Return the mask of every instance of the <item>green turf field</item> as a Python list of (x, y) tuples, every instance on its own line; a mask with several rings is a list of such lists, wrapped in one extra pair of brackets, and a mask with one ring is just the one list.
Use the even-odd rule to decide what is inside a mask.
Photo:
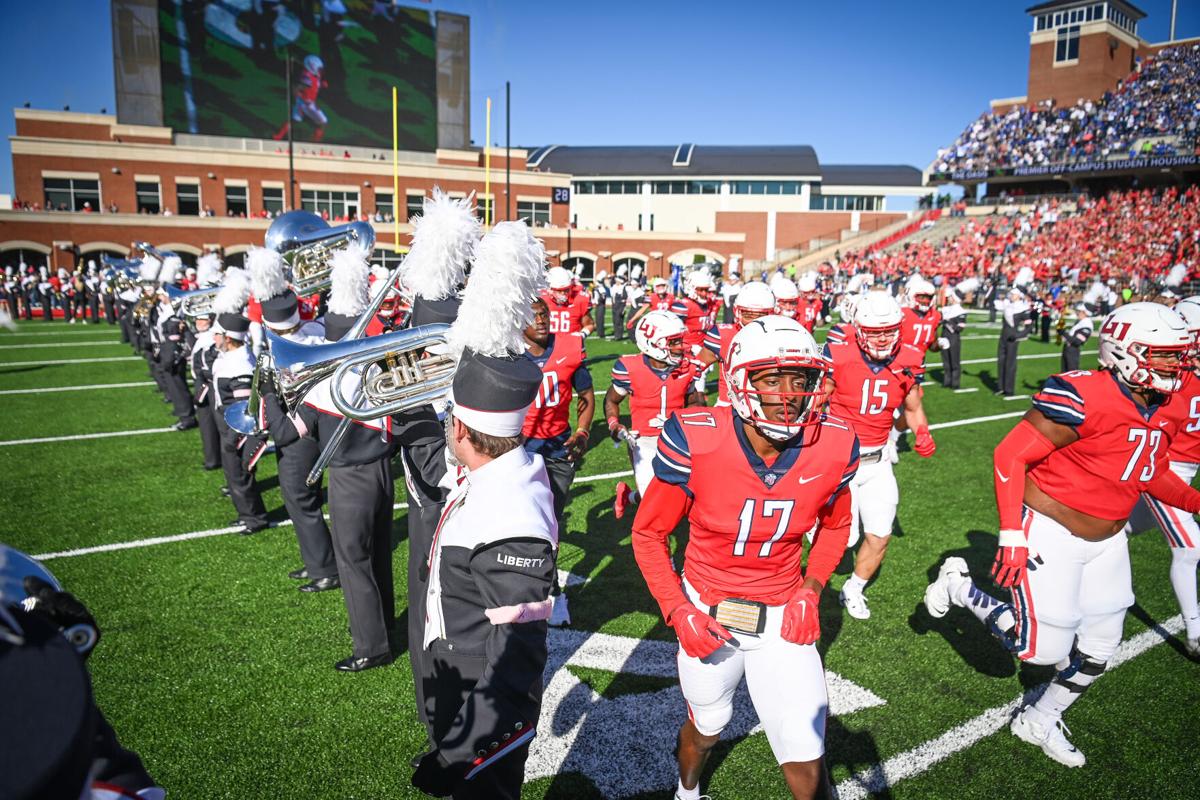
[[(57, 554), (46, 565), (94, 611), (104, 635), (90, 662), (98, 701), (125, 743), (138, 751), (171, 798), (411, 798), (408, 761), (421, 744), (407, 661), (353, 676), (331, 669), (351, 649), (340, 593), (302, 594), (285, 574), (300, 564), (292, 531), (286, 525), (249, 537), (218, 533), (234, 516), (218, 472), (203, 472), (197, 434), (162, 431), (173, 422), (139, 359), (50, 364), (45, 362), (129, 357), (114, 328), (36, 322), (0, 334), (0, 472), (4, 477), (0, 540), (33, 554)], [(940, 367), (933, 368), (924, 401), (940, 449), (930, 461), (905, 451), (896, 469), (902, 491), (897, 530), (881, 575), (868, 591), (873, 617), (863, 623), (844, 616), (835, 596), (850, 567), (845, 561), (823, 601), (821, 649), (831, 678), (827, 755), (842, 797), (962, 798), (1025, 797), (1086, 798), (1193, 797), (1196, 773), (1193, 714), (1200, 705), (1200, 665), (1187, 661), (1177, 638), (1178, 612), (1167, 577), (1169, 551), (1156, 531), (1131, 541), (1137, 603), (1128, 615), (1121, 661), (1066, 715), (1075, 742), (1090, 760), (1083, 770), (1067, 770), (1006, 732), (1005, 707), (1049, 678), (1049, 668), (1020, 667), (963, 610), (932, 621), (919, 603), (942, 558), (960, 553), (981, 577), (993, 559), (995, 522), (990, 451), (1029, 403), (992, 397), (996, 330), (975, 322), (964, 350), (967, 393), (953, 394), (939, 385)], [(673, 637), (658, 616), (631, 555), (629, 521), (612, 518), (613, 486), (630, 467), (598, 421), (568, 509), (558, 566), (568, 572), (573, 628), (552, 633), (545, 706), (528, 771), (528, 798), (671, 797), (673, 739), (685, 712), (673, 676)], [(744, 698), (702, 785), (717, 800), (785, 797), (786, 787)], [(1057, 347), (1031, 342), (1023, 344), (1018, 391), (1031, 393), (1058, 366)], [(599, 395), (607, 388), (612, 360), (632, 346), (593, 340), (587, 345)], [(400, 508), (393, 529), (399, 613), (403, 614), (407, 522)], [(285, 520), (271, 457), (266, 457), (257, 474), (273, 521)], [(126, 549), (87, 550), (124, 542)]]

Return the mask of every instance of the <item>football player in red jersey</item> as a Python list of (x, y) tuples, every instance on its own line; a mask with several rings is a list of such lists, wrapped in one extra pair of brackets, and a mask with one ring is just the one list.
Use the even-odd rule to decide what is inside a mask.
[(902, 308), (903, 319), (901, 330), (901, 341), (919, 349), (923, 359), (927, 351), (939, 352), (943, 346), (943, 340), (939, 335), (939, 328), (942, 322), (942, 312), (932, 306), (936, 289), (928, 280), (916, 275), (909, 280), (907, 287), (908, 304)]
[[(1197, 595), (1197, 566), (1200, 562), (1200, 528), (1194, 516), (1181, 509), (1167, 505), (1144, 493), (1130, 518), (1125, 534), (1137, 533), (1157, 527), (1163, 532), (1171, 553), (1170, 581), (1180, 607), (1185, 626), (1185, 650), (1191, 658), (1200, 660), (1200, 606)], [(1185, 375), (1180, 388), (1160, 412), (1172, 420), (1178, 430), (1168, 449), (1169, 468), (1186, 483), (1191, 483), (1200, 467), (1200, 376), (1196, 371), (1200, 361), (1200, 296), (1193, 296), (1178, 303), (1172, 308), (1185, 320), (1192, 341), (1191, 368)]]
[[(743, 677), (772, 749), (794, 798), (825, 796), (830, 792), (824, 766), (824, 725), (828, 703), (822, 663), (815, 646), (820, 636), (818, 608), (821, 591), (845, 551), (851, 514), (848, 488), (859, 461), (857, 438), (848, 424), (818, 412), (827, 365), (810, 334), (793, 320), (771, 315), (752, 321), (734, 337), (726, 370), (732, 407), (678, 412), (665, 424), (654, 463), (654, 476), (633, 525), (633, 546), (638, 565), (664, 617), (679, 638), (678, 671), (689, 714), (679, 733), (677, 798), (699, 798), (699, 781), (707, 757), (732, 715), (734, 694)], [(686, 515), (690, 529), (682, 577), (673, 570), (667, 538)], [(800, 569), (806, 531), (817, 528), (804, 570)]]
[[(684, 297), (676, 299), (670, 310), (684, 321), (685, 328), (684, 341), (686, 358), (695, 359), (703, 348), (706, 334), (714, 324), (720, 307), (719, 299), (713, 296), (713, 280), (708, 268), (699, 268), (688, 273), (684, 279)], [(695, 378), (695, 389), (702, 394), (706, 391), (705, 382), (706, 371), (698, 371)]]
[[(543, 456), (553, 498), (555, 518), (560, 522), (578, 464), (586, 450), (595, 409), (595, 400), (592, 377), (587, 367), (583, 336), (551, 332), (551, 316), (544, 299), (539, 298), (533, 302), (534, 321), (524, 332), (528, 355), (542, 370), (543, 380), (533, 403), (528, 410), (522, 430), (525, 451)], [(555, 578), (551, 593), (554, 603), (549, 623), (553, 626), (569, 625), (570, 619), (566, 596)], [(574, 392), (577, 420), (573, 430), (570, 421), (570, 409)]]
[(797, 288), (799, 295), (796, 305), (796, 311), (795, 318), (811, 333), (821, 319), (823, 307), (823, 303), (818, 292), (817, 281), (817, 274), (813, 272), (807, 272), (797, 280)]
[(651, 282), (652, 292), (643, 295), (638, 309), (626, 325), (628, 330), (633, 330), (638, 320), (650, 311), (671, 311), (677, 299), (669, 290), (669, 282), (665, 277), (657, 276)]
[(317, 99), (321, 88), (329, 87), (323, 76), (324, 65), (322, 59), (313, 53), (304, 58), (303, 70), (294, 90), (295, 101), (290, 117), (274, 136), (275, 141), (285, 139), (293, 122), (300, 122), (306, 118), (316, 126), (313, 136), (313, 141), (321, 141), (328, 121), (326, 114), (317, 105)]
[(923, 372), (921, 351), (900, 341), (901, 313), (897, 301), (884, 291), (870, 291), (857, 302), (854, 319), (855, 337), (826, 344), (825, 354), (833, 363), (828, 387), (831, 413), (848, 421), (862, 441), (862, 465), (850, 486), (854, 515), (851, 531), (852, 542), (857, 541), (860, 522), (864, 534), (853, 572), (842, 587), (840, 599), (850, 615), (858, 620), (871, 617), (864, 593), (866, 585), (875, 576), (887, 550), (899, 499), (893, 464), (885, 451), (895, 412), (900, 411), (916, 431), (915, 450), (923, 457), (931, 457), (936, 449), (922, 405), (919, 383)]
[[(695, 366), (684, 358), (684, 325), (677, 316), (667, 311), (653, 311), (644, 316), (635, 330), (635, 339), (641, 354), (621, 356), (612, 368), (612, 383), (605, 397), (604, 407), (607, 424), (614, 441), (624, 440), (627, 444), (634, 473), (636, 492), (624, 481), (617, 483), (614, 510), (616, 518), (622, 518), (629, 504), (639, 502), (653, 475), (652, 460), (657, 450), (657, 440), (662, 427), (671, 414), (687, 406), (704, 406), (704, 396), (694, 390)], [(625, 397), (629, 397), (631, 425), (627, 428), (619, 422), (620, 404)]]
[[(706, 368), (718, 360), (723, 364), (728, 358), (729, 347), (736, 333), (746, 324), (758, 318), (774, 313), (775, 297), (765, 283), (754, 281), (743, 285), (734, 302), (734, 323), (717, 323), (706, 333), (704, 348), (697, 358)], [(719, 391), (717, 406), (729, 406), (724, 368), (718, 367)]]
[(547, 273), (548, 289), (542, 293), (542, 298), (545, 302), (549, 313), (550, 333), (565, 333), (586, 336), (590, 334), (596, 325), (590, 314), (590, 303), (587, 292), (580, 290), (574, 283), (571, 273), (563, 267), (551, 267)]
[(1168, 446), (1176, 433), (1176, 422), (1160, 405), (1180, 389), (1190, 340), (1184, 319), (1164, 306), (1141, 302), (1121, 306), (1106, 318), (1099, 333), (1100, 371), (1076, 371), (1050, 377), (1032, 401), (1033, 407), (995, 449), (994, 479), (1000, 526), (998, 549), (992, 573), (998, 585), (1012, 589), (1012, 605), (987, 595), (971, 579), (964, 559), (952, 556), (941, 565), (937, 579), (926, 590), (924, 602), (932, 617), (943, 617), (952, 605), (965, 608), (988, 626), (1022, 661), (1057, 667), (1057, 674), (1041, 698), (1020, 710), (1010, 725), (1013, 733), (1065, 766), (1078, 767), (1087, 759), (1066, 737), (1061, 715), (1102, 674), (1121, 641), (1125, 611), (1134, 602), (1125, 524), (1141, 493), (1189, 513), (1200, 512), (1200, 493), (1185, 484), (1168, 466)]
[(772, 278), (769, 285), (777, 300), (776, 314), (794, 319), (798, 319), (799, 290), (795, 283), (790, 279), (780, 274)]

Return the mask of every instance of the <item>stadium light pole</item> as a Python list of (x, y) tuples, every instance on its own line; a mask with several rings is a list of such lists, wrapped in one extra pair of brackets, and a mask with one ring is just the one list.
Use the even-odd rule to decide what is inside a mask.
[(506, 81), (506, 164), (505, 177), (506, 213), (505, 220), (512, 220), (511, 194), (511, 102), (510, 81)]
[(286, 112), (288, 155), (288, 211), (295, 210), (294, 148), (291, 122), (292, 74), (291, 66), (292, 60), (290, 50), (285, 48), (286, 98), (285, 96)]

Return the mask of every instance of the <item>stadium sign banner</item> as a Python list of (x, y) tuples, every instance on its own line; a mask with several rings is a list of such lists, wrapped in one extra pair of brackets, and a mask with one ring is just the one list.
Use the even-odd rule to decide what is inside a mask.
[(931, 174), (934, 181), (977, 181), (1001, 177), (1038, 177), (1068, 175), (1095, 175), (1113, 172), (1136, 171), (1150, 169), (1193, 167), (1200, 165), (1200, 155), (1176, 155), (1172, 156), (1151, 156), (1102, 162), (1086, 162), (1067, 164), (1041, 165), (991, 170), (961, 170)]

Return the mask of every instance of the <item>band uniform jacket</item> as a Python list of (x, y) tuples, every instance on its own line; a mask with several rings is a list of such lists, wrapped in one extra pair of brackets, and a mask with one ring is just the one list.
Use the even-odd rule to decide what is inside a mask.
[(444, 676), (427, 696), (435, 699), (433, 721), (435, 744), (450, 766), (459, 770), (469, 780), (532, 740), (539, 715), (547, 650), (547, 623), (553, 604), (550, 594), (555, 569), (558, 534), (551, 491), (542, 458), (517, 447), (468, 474), (449, 496), (431, 551), (424, 645), (436, 675)]

